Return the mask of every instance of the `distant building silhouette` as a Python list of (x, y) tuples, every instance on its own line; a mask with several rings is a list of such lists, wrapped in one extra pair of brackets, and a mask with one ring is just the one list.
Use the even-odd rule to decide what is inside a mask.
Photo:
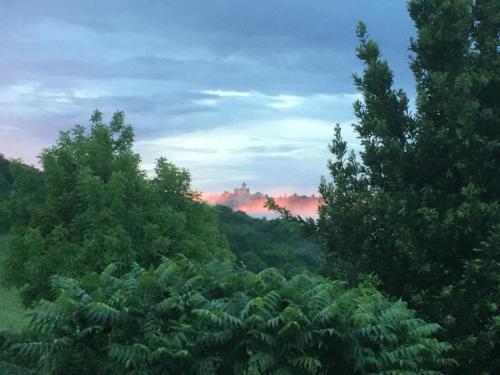
[(234, 195), (239, 196), (246, 196), (250, 195), (250, 190), (247, 186), (245, 182), (243, 182), (241, 188), (235, 188), (234, 191)]
[[(264, 207), (266, 200), (266, 195), (258, 192), (252, 194), (244, 181), (240, 187), (234, 188), (234, 194), (226, 191), (221, 194), (215, 194), (209, 196), (205, 195), (204, 198), (208, 203), (222, 205), (232, 208), (234, 210), (239, 210), (244, 211), (253, 216), (260, 217), (264, 216), (272, 218), (278, 216), (278, 214), (270, 211)], [(307, 217), (316, 217), (320, 199), (314, 195), (309, 196), (295, 194), (289, 195), (285, 193), (282, 197), (275, 197), (275, 202), (279, 205), (288, 208), (292, 213)]]

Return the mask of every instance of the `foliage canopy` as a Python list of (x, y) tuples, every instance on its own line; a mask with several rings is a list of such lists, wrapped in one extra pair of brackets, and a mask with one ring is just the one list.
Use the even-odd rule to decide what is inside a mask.
[(165, 259), (157, 268), (148, 271), (137, 265), (126, 271), (119, 264), (111, 264), (101, 274), (90, 273), (80, 281), (62, 277), (51, 278), (51, 284), (56, 296), (55, 301), (41, 301), (33, 317), (32, 328), (38, 339), (12, 345), (10, 350), (25, 360), (33, 360), (37, 369), (49, 374), (70, 374), (76, 369), (83, 373), (106, 374), (122, 373), (133, 374), (326, 374), (362, 374), (375, 373), (436, 374), (451, 362), (442, 355), (449, 347), (431, 337), (438, 329), (438, 325), (422, 322), (401, 301), (391, 302), (367, 284), (349, 290), (340, 282), (333, 282), (309, 273), (303, 273), (288, 279), (273, 267), (255, 274), (227, 262), (213, 261), (203, 265), (179, 256), (175, 259)]
[(101, 113), (96, 111), (92, 116), (88, 134), (82, 126), (76, 126), (68, 132), (62, 132), (56, 145), (44, 150), (40, 157), (43, 173), (14, 161), (10, 168), (13, 178), (13, 189), (4, 205), (11, 229), (6, 272), (7, 283), (21, 288), (26, 304), (41, 297), (49, 297), (49, 278), (54, 274), (77, 277), (89, 272), (101, 270), (112, 261), (137, 262), (145, 266), (157, 265), (162, 257), (180, 253), (204, 261), (215, 258), (228, 259), (234, 257), (229, 251), (225, 240), (218, 230), (216, 213), (200, 201), (190, 185), (190, 175), (186, 170), (178, 168), (163, 158), (157, 160), (153, 177), (149, 179), (139, 167), (140, 157), (132, 151), (133, 135), (132, 127), (126, 123), (123, 112), (115, 112), (109, 125), (103, 122)]
[(274, 267), (279, 269), (289, 276), (306, 269), (317, 272), (320, 263), (321, 249), (315, 237), (305, 238), (299, 225), (279, 219), (268, 220), (251, 217), (241, 211), (233, 212), (230, 208), (223, 206), (218, 206), (220, 231), (227, 239), (229, 247), (241, 263), (251, 271), (257, 272), (269, 267)]

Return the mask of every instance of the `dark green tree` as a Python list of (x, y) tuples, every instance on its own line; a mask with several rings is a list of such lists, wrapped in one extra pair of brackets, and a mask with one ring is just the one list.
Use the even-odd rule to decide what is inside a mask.
[(190, 174), (161, 158), (157, 162), (154, 176), (149, 179), (139, 167), (140, 157), (132, 151), (133, 137), (132, 127), (126, 123), (123, 112), (115, 112), (109, 124), (104, 123), (100, 111), (92, 114), (90, 132), (79, 126), (61, 134), (55, 145), (43, 151), (40, 158), (43, 173), (14, 161), (10, 168), (13, 180), (13, 189), (4, 205), (11, 229), (5, 273), (7, 283), (20, 288), (26, 304), (41, 297), (49, 297), (49, 278), (56, 273), (65, 276), (79, 277), (88, 272), (101, 270), (111, 262), (138, 262), (145, 266), (158, 264), (162, 257), (182, 253), (200, 261), (216, 258), (231, 258), (225, 239), (218, 231), (216, 212), (199, 200), (190, 185)]
[(356, 52), (365, 65), (363, 76), (354, 76), (355, 84), (364, 97), (353, 106), (359, 122), (354, 125), (362, 145), (360, 156), (348, 151), (337, 126), (331, 148), (334, 157), (328, 164), (332, 181), (322, 181), (320, 188), (323, 201), (316, 227), (328, 251), (328, 271), (353, 282), (361, 273), (375, 273), (383, 290), (407, 301), (427, 318), (440, 323), (444, 327), (443, 335), (454, 344), (459, 374), (494, 374), (500, 367), (500, 40), (500, 2), (496, 0), (411, 0), (408, 7), (417, 29), (417, 38), (411, 42), (411, 66), (415, 76), (417, 89), (416, 112), (410, 114), (408, 97), (403, 91), (393, 89), (393, 75), (375, 42), (369, 38), (364, 25), (360, 24), (357, 30), (360, 44)]

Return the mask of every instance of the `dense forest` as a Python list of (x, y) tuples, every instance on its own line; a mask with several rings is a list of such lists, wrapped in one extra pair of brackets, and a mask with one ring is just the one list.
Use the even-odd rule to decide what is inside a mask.
[(140, 168), (141, 156), (133, 152), (134, 132), (123, 112), (116, 112), (108, 122), (95, 110), (88, 127), (76, 126), (60, 134), (55, 144), (40, 153), (40, 170), (0, 156), (0, 251), (2, 290), (9, 308), (29, 311), (29, 324), (23, 318), (9, 327), (0, 322), (0, 373), (89, 374), (496, 374), (500, 364), (500, 3), (495, 0), (411, 0), (407, 5), (418, 32), (410, 47), (417, 94), (414, 110), (405, 91), (394, 88), (392, 71), (363, 23), (359, 23), (357, 56), (364, 64), (364, 71), (353, 79), (363, 98), (353, 104), (358, 121), (354, 126), (363, 148), (359, 154), (349, 150), (337, 125), (330, 146), (329, 176), (321, 179), (319, 219), (299, 218), (269, 199), (267, 205), (281, 214), (280, 220), (255, 219), (223, 207), (209, 207), (191, 184), (190, 172), (160, 157), (151, 177)]
[(219, 217), (219, 227), (222, 234), (226, 237), (229, 247), (244, 267), (253, 272), (257, 272), (270, 267), (278, 268), (287, 275), (291, 276), (307, 269), (311, 271), (318, 271), (320, 265), (321, 249), (317, 238), (310, 236), (305, 236), (300, 224), (280, 219), (268, 220), (264, 218), (253, 218), (241, 211), (234, 212), (226, 206), (217, 206)]

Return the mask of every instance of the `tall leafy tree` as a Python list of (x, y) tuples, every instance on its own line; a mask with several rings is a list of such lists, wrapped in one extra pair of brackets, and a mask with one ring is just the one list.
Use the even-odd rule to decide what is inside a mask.
[(360, 44), (356, 52), (365, 65), (364, 74), (353, 79), (364, 98), (353, 106), (359, 120), (355, 127), (362, 145), (360, 157), (348, 151), (337, 126), (331, 148), (333, 158), (328, 164), (332, 181), (322, 181), (320, 189), (324, 201), (316, 227), (328, 251), (329, 272), (340, 275), (352, 281), (361, 273), (375, 273), (380, 281), (381, 288), (394, 296), (403, 298), (427, 317), (443, 325), (443, 334), (454, 343), (459, 374), (492, 374), (500, 368), (500, 55), (500, 3), (496, 0), (411, 0), (408, 7), (417, 29), (417, 38), (411, 42), (411, 66), (415, 76), (417, 89), (416, 112), (411, 114), (407, 94), (393, 88), (393, 75), (376, 42), (370, 39), (363, 23), (357, 29)]
[(132, 151), (133, 129), (125, 120), (123, 112), (115, 112), (109, 124), (105, 123), (100, 112), (96, 111), (91, 118), (91, 126), (88, 133), (81, 125), (62, 133), (55, 145), (43, 151), (40, 158), (43, 173), (15, 162), (10, 167), (13, 178), (13, 189), (5, 206), (11, 230), (5, 274), (7, 283), (21, 288), (26, 304), (41, 297), (49, 297), (49, 278), (54, 274), (77, 277), (89, 272), (101, 270), (110, 262), (139, 262), (145, 266), (158, 264), (162, 257), (182, 253), (199, 260), (232, 257), (224, 238), (218, 231), (216, 212), (198, 200), (190, 185), (190, 174), (162, 158), (157, 161), (154, 177), (148, 178), (139, 166), (140, 157)]

